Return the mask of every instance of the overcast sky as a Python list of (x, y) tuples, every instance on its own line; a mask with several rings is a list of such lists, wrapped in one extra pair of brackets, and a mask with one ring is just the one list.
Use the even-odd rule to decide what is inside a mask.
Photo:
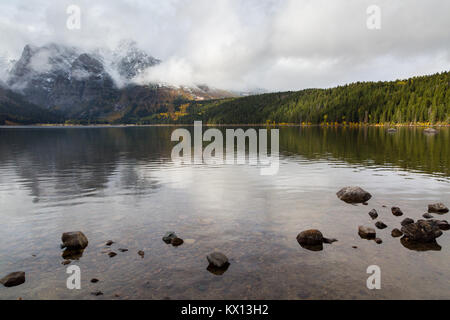
[[(445, 0), (211, 0), (13, 0), (0, 0), (0, 55), (6, 59), (18, 58), (25, 44), (30, 43), (37, 45), (53, 42), (75, 45), (87, 50), (97, 47), (113, 48), (121, 39), (134, 39), (142, 48), (163, 61), (161, 65), (148, 71), (142, 81), (161, 81), (176, 84), (207, 84), (218, 88), (240, 90), (263, 88), (270, 90), (296, 90), (311, 87), (327, 87), (356, 81), (389, 80), (450, 70), (450, 1)], [(69, 30), (66, 26), (67, 17), (66, 8), (73, 3), (81, 8), (81, 30)], [(381, 8), (381, 30), (367, 29), (367, 7), (375, 4)]]

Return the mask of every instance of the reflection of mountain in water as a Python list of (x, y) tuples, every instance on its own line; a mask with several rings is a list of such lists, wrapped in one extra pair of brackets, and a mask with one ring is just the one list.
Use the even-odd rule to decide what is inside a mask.
[[(153, 128), (79, 128), (64, 129), (58, 128), (50, 129), (22, 128), (20, 129), (0, 129), (0, 163), (4, 166), (8, 165), (13, 166), (18, 176), (24, 180), (24, 184), (30, 191), (36, 202), (43, 196), (55, 196), (59, 198), (74, 198), (78, 196), (88, 196), (96, 191), (104, 189), (115, 174), (118, 185), (129, 192), (139, 193), (144, 189), (154, 188), (158, 186), (157, 182), (140, 178), (135, 165), (153, 163), (170, 154), (170, 131)], [(52, 185), (47, 185), (47, 181), (51, 181)]]

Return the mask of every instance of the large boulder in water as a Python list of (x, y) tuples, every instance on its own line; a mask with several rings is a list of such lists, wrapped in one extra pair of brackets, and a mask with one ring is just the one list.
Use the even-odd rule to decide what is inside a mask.
[(437, 213), (441, 214), (449, 212), (449, 209), (442, 203), (438, 203), (434, 204), (429, 204), (428, 207), (428, 212), (431, 213)]
[(350, 187), (345, 187), (343, 188), (339, 191), (337, 193), (338, 198), (343, 201), (347, 203), (363, 203), (368, 201), (372, 197), (371, 194), (359, 187), (349, 186)]
[(24, 283), (25, 281), (25, 272), (21, 271), (17, 271), (19, 272), (14, 272), (9, 274), (0, 280), (0, 283), (4, 285), (6, 287), (10, 287), (17, 286)]
[(415, 223), (413, 223), (403, 226), (401, 229), (405, 237), (412, 241), (421, 242), (433, 242), (437, 238), (441, 236), (442, 232), (439, 226), (436, 221), (428, 220), (419, 220)]
[(69, 232), (63, 233), (61, 239), (63, 244), (62, 244), (61, 248), (66, 248), (72, 250), (77, 250), (86, 248), (88, 245), (88, 240), (86, 236), (80, 231), (75, 231), (77, 232)]

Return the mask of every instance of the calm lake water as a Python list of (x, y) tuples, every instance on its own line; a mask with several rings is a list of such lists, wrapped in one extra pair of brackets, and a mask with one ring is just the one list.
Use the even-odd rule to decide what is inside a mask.
[[(422, 128), (400, 128), (394, 135), (381, 128), (280, 128), (280, 169), (276, 176), (261, 176), (258, 166), (242, 165), (176, 165), (170, 159), (173, 144), (169, 138), (174, 127), (64, 128), (29, 128), (0, 128), (0, 277), (17, 270), (26, 271), (26, 283), (12, 288), (0, 287), (0, 299), (198, 299), (450, 299), (450, 230), (438, 238), (438, 245), (425, 252), (403, 246), (399, 238), (391, 238), (391, 232), (406, 217), (420, 219), (429, 203), (443, 202), (450, 207), (450, 130), (445, 128), (435, 135), (425, 135)], [(89, 245), (79, 259), (70, 263), (81, 268), (81, 290), (66, 289), (67, 266), (62, 265), (61, 233), (82, 230), (89, 239)], [(313, 228), (320, 229), (324, 235), (340, 240), (316, 252), (298, 246), (296, 237), (299, 232)], [(346, 204), (335, 196), (340, 187), (358, 185), (373, 194), (368, 206)], [(383, 243), (359, 239), (358, 225), (375, 226), (368, 213), (373, 207), (389, 228), (376, 231)], [(231, 265), (223, 275), (212, 274), (207, 269), (206, 254), (218, 249), (229, 257)], [(381, 290), (367, 290), (368, 265), (378, 265), (381, 269)], [(161, 239), (165, 232), (173, 230), (186, 242), (180, 247), (167, 246)], [(400, 206), (406, 215), (397, 218), (390, 213), (391, 206)], [(117, 242), (110, 247), (118, 255), (110, 259), (105, 242), (110, 239)], [(98, 289), (105, 295), (97, 297), (90, 294)], [(137, 253), (138, 249), (146, 252), (142, 259)], [(98, 284), (90, 283), (90, 278), (99, 278)], [(128, 248), (129, 252), (120, 252), (117, 248)], [(447, 214), (436, 218), (449, 219)]]

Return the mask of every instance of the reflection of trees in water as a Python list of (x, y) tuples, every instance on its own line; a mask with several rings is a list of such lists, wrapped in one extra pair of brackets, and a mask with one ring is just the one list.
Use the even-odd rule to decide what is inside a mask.
[(429, 136), (423, 133), (423, 128), (399, 128), (396, 133), (388, 133), (386, 129), (374, 127), (354, 128), (291, 127), (282, 129), (280, 133), (280, 152), (299, 154), (308, 159), (334, 159), (344, 161), (353, 164), (384, 166), (395, 166), (407, 170), (421, 171), (427, 173), (439, 173), (450, 176), (450, 130), (446, 128), (440, 129), (438, 134)]
[(164, 158), (170, 157), (171, 148), (170, 141), (171, 128), (100, 128), (40, 129), (26, 128), (24, 129), (0, 129), (0, 161), (3, 165), (12, 164), (16, 171), (17, 175), (24, 179), (23, 185), (27, 187), (36, 199), (49, 192), (47, 188), (51, 188), (58, 197), (71, 197), (106, 188), (108, 182), (111, 176), (116, 174), (121, 187), (139, 191), (145, 188), (156, 188), (158, 184), (154, 181), (143, 180), (136, 171), (136, 163), (144, 164)]

